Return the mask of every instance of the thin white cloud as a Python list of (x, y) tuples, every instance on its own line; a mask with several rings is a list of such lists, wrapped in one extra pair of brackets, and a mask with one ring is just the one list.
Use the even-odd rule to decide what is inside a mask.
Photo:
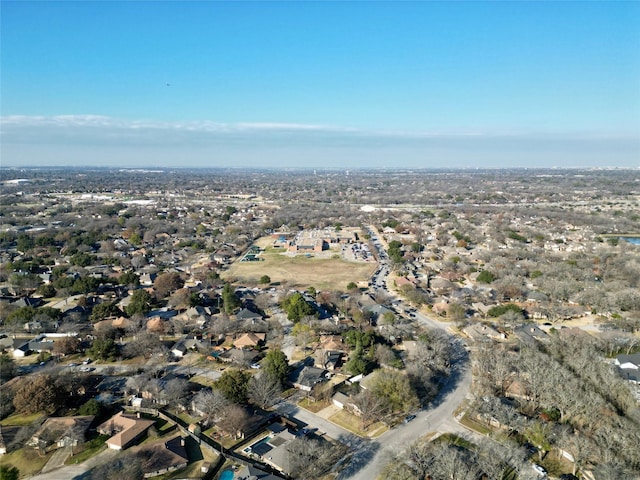
[(421, 140), (455, 138), (464, 139), (489, 139), (496, 138), (511, 139), (544, 138), (620, 140), (638, 140), (638, 133), (630, 134), (623, 132), (538, 132), (530, 131), (463, 129), (453, 130), (431, 129), (427, 130), (385, 129), (363, 129), (345, 126), (275, 122), (247, 122), (229, 123), (210, 121), (177, 121), (171, 122), (142, 119), (132, 120), (92, 114), (75, 115), (38, 116), (12, 115), (0, 117), (0, 126), (4, 135), (20, 134), (21, 138), (30, 132), (34, 135), (34, 140), (49, 129), (59, 129), (57, 133), (66, 130), (68, 134), (78, 136), (89, 135), (100, 135), (100, 130), (106, 134), (124, 134), (127, 130), (141, 134), (152, 134), (161, 130), (162, 135), (183, 132), (197, 134), (252, 134), (263, 135), (288, 133), (293, 135), (314, 136), (334, 136), (338, 138), (383, 138), (401, 140)]
[(450, 130), (441, 129), (421, 130), (362, 129), (340, 126), (278, 122), (247, 122), (229, 123), (210, 121), (182, 121), (164, 122), (146, 119), (121, 119), (99, 115), (72, 115), (38, 116), (13, 115), (0, 117), (1, 148), (3, 163), (7, 165), (46, 164), (160, 165), (207, 166), (306, 166), (371, 167), (376, 166), (431, 167), (570, 166), (636, 166), (640, 153), (640, 135), (621, 132), (548, 132), (470, 129)]

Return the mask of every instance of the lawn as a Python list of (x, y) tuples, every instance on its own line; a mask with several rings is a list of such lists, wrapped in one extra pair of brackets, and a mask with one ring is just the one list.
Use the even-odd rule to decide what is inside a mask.
[(313, 413), (316, 413), (325, 408), (331, 405), (331, 401), (318, 401), (314, 402), (307, 398), (303, 398), (297, 405)]
[(366, 430), (362, 430), (362, 423), (359, 417), (355, 416), (344, 410), (341, 410), (329, 418), (330, 421), (362, 437), (377, 437), (389, 429), (380, 422), (374, 423)]
[(484, 435), (487, 435), (492, 432), (492, 430), (481, 424), (475, 421), (465, 414), (460, 420), (461, 424), (475, 431)]
[(81, 463), (92, 457), (107, 448), (105, 441), (110, 437), (107, 435), (98, 435), (97, 437), (87, 442), (83, 445), (83, 450), (71, 456), (66, 460), (65, 464), (76, 464)]
[[(346, 290), (346, 285), (352, 282), (366, 281), (374, 273), (378, 263), (350, 262), (339, 258), (339, 252), (329, 258), (308, 257), (304, 255), (290, 256), (282, 254), (282, 250), (268, 249), (259, 256), (264, 261), (254, 262), (247, 262), (235, 261), (222, 276), (226, 279), (234, 279), (242, 283), (251, 284), (258, 284), (261, 276), (268, 275), (273, 283), (280, 283), (285, 282), (292, 287), (305, 288), (312, 286), (319, 290)], [(260, 246), (265, 244), (264, 239), (260, 239), (257, 243)], [(268, 243), (272, 239), (267, 239)]]
[(0, 465), (10, 465), (15, 467), (19, 470), (21, 478), (39, 473), (53, 453), (41, 456), (35, 449), (25, 447), (4, 455), (0, 456)]
[(32, 424), (36, 420), (40, 418), (46, 416), (41, 412), (27, 415), (25, 414), (14, 414), (0, 421), (0, 425), (23, 426)]

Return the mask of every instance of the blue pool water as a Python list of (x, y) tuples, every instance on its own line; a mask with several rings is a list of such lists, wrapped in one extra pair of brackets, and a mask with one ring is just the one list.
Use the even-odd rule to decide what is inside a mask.
[(234, 472), (231, 470), (226, 470), (222, 472), (219, 477), (219, 480), (232, 480), (234, 476)]

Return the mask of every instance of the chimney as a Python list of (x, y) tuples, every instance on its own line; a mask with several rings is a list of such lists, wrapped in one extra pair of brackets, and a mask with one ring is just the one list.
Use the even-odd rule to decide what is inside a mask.
[(180, 440), (180, 444), (183, 448), (185, 445), (185, 438), (183, 437), (182, 436)]

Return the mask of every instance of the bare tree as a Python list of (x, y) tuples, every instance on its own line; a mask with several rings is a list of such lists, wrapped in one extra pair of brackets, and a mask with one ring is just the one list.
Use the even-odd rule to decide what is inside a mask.
[(295, 439), (287, 445), (289, 469), (292, 476), (297, 479), (305, 479), (320, 478), (330, 471), (331, 467), (344, 455), (346, 448), (343, 444), (333, 443), (323, 439), (312, 439), (305, 437)]
[(193, 404), (196, 410), (197, 410), (203, 414), (207, 425), (222, 417), (223, 413), (230, 404), (224, 394), (218, 390), (214, 389), (215, 390), (202, 390), (194, 397)]
[(249, 382), (248, 391), (249, 399), (254, 403), (262, 408), (267, 408), (276, 403), (281, 392), (281, 387), (277, 377), (261, 372), (252, 377)]
[(224, 414), (217, 423), (220, 428), (234, 438), (237, 438), (242, 435), (242, 431), (247, 425), (249, 420), (249, 416), (246, 410), (242, 406), (235, 404), (231, 404), (224, 409)]
[(381, 418), (385, 410), (385, 406), (383, 400), (378, 396), (374, 394), (369, 390), (364, 390), (354, 398), (354, 403), (360, 412), (360, 414), (362, 429), (366, 431), (370, 425)]
[(170, 405), (174, 405), (177, 403), (186, 395), (188, 387), (189, 382), (182, 378), (174, 378), (166, 382), (162, 393), (164, 397)]

